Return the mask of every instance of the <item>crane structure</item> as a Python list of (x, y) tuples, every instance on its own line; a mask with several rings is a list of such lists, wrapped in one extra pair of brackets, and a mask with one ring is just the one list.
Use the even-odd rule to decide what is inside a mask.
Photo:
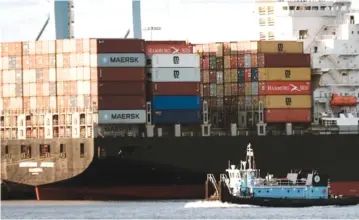
[[(55, 26), (55, 32), (56, 39), (67, 39), (74, 38), (74, 0), (46, 0), (50, 3), (54, 3), (54, 17), (53, 15)], [(133, 25), (132, 30), (133, 28), (134, 38), (142, 39), (141, 10), (141, 0), (132, 0), (132, 15)], [(36, 38), (36, 40), (40, 40), (41, 37), (49, 22), (51, 18), (50, 13), (49, 13), (44, 24), (41, 29)], [(128, 29), (124, 36), (124, 39), (128, 37), (130, 33), (130, 29)]]

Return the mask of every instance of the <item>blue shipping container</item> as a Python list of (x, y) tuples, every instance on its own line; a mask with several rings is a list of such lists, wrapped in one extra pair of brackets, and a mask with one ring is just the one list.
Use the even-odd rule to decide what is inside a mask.
[(152, 108), (154, 111), (161, 110), (187, 110), (191, 109), (192, 110), (196, 110), (200, 109), (200, 96), (155, 96), (154, 95), (152, 104)]
[(258, 68), (251, 68), (251, 81), (255, 82), (258, 81)]
[(163, 110), (161, 111), (154, 111), (152, 120), (153, 124), (200, 124), (201, 120), (200, 110)]

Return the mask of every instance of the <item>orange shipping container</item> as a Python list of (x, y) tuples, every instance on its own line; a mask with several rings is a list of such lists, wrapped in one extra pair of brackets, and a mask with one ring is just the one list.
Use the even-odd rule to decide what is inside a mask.
[(265, 96), (265, 108), (311, 108), (312, 106), (312, 99), (311, 95), (271, 95), (269, 96)]
[(312, 115), (311, 113), (311, 109), (265, 109), (264, 114), (264, 119), (266, 123), (306, 123), (311, 122)]
[(277, 81), (273, 82), (260, 82), (259, 85), (259, 94), (262, 95), (283, 95), (287, 94), (294, 95), (307, 95), (311, 94), (311, 87), (310, 82), (301, 82), (281, 81)]
[(258, 53), (304, 53), (304, 49), (303, 42), (297, 41), (256, 41), (251, 43), (251, 47), (253, 52)]

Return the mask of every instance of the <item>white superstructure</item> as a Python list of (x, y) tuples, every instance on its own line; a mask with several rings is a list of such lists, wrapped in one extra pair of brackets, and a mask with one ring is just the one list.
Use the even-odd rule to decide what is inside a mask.
[(359, 109), (359, 105), (353, 106), (335, 106), (331, 105), (332, 94), (337, 94), (343, 96), (354, 96), (359, 98), (359, 10), (352, 10), (350, 0), (294, 0), (290, 1), (284, 0), (258, 1), (257, 7), (258, 11), (259, 38), (263, 40), (300, 40), (304, 42), (305, 51), (312, 54), (312, 64), (313, 70), (312, 81), (314, 93), (313, 101), (314, 111), (314, 123), (321, 123), (320, 118), (325, 117), (325, 113), (331, 117), (339, 117), (334, 115), (339, 112), (352, 114), (358, 126)]

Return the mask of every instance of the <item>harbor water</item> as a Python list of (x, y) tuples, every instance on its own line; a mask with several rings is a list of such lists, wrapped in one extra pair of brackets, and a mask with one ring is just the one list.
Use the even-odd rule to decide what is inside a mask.
[(359, 206), (341, 207), (322, 207), (300, 208), (267, 208), (244, 205), (236, 205), (218, 202), (196, 201), (161, 201), (131, 202), (104, 202), (82, 201), (3, 201), (1, 204), (1, 219), (359, 219)]

